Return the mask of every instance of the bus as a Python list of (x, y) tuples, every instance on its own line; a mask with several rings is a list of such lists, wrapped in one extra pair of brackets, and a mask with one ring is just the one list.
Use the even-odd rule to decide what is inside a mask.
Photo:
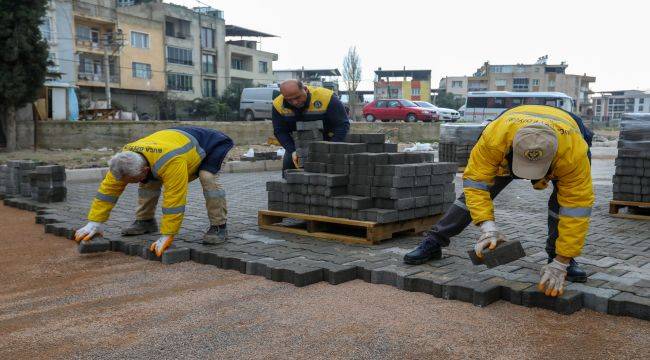
[(469, 92), (465, 104), (462, 108), (462, 117), (463, 121), (480, 123), (492, 121), (505, 110), (520, 105), (548, 105), (560, 108), (570, 112), (573, 112), (574, 102), (570, 96), (560, 92), (518, 92), (496, 91), (480, 91), (478, 92)]

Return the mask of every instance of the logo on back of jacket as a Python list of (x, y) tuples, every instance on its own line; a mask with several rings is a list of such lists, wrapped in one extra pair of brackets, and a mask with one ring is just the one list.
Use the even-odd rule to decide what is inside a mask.
[(314, 106), (316, 109), (320, 109), (322, 106), (322, 102), (319, 100), (318, 100), (314, 102)]
[(125, 148), (126, 150), (136, 152), (143, 153), (141, 152), (154, 153), (162, 153), (164, 149), (157, 147), (148, 146), (134, 145), (126, 145)]

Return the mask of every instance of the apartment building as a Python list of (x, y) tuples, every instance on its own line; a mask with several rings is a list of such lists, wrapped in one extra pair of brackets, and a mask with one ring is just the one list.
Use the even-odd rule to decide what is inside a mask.
[(397, 98), (431, 102), (431, 70), (383, 70), (380, 68), (375, 71), (376, 79), (374, 83), (374, 93), (375, 99)]
[(226, 70), (227, 85), (233, 84), (240, 87), (269, 85), (274, 83), (274, 78), (272, 66), (273, 61), (277, 61), (278, 55), (274, 53), (261, 50), (261, 42), (254, 40), (276, 36), (265, 33), (233, 25), (226, 25), (226, 42), (225, 46), (226, 60), (230, 66)]
[[(260, 42), (246, 39), (273, 36), (268, 34), (225, 24), (223, 12), (209, 7), (188, 8), (155, 0), (53, 0), (46, 20), (41, 28), (45, 37), (53, 38), (63, 32), (69, 43), (51, 41), (51, 57), (65, 76), (68, 86), (78, 88), (80, 108), (106, 100), (105, 81), (109, 81), (112, 100), (130, 110), (157, 117), (160, 98), (189, 101), (202, 97), (217, 97), (230, 84), (262, 85), (273, 82), (272, 62), (277, 60), (277, 54), (261, 50)], [(108, 74), (104, 68), (104, 54), (109, 58)]]
[(623, 113), (650, 113), (650, 91), (632, 90), (622, 90), (620, 91), (608, 91), (596, 93), (592, 98), (594, 106), (594, 115), (593, 122), (619, 122)]
[(471, 76), (463, 76), (445, 77), (440, 80), (439, 89), (460, 96), (466, 97), (468, 92), (477, 91), (553, 92), (561, 92), (570, 96), (575, 100), (577, 112), (583, 115), (590, 115), (593, 111), (589, 96), (591, 94), (590, 85), (595, 82), (596, 78), (585, 74), (581, 75), (567, 74), (566, 70), (568, 66), (565, 62), (555, 65), (546, 64), (546, 57), (542, 57), (534, 64), (494, 65), (486, 62)]

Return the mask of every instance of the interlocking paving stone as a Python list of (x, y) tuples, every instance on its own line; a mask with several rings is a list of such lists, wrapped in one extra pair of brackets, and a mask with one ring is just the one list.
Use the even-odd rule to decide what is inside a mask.
[[(402, 255), (418, 245), (420, 236), (402, 236), (377, 245), (345, 244), (259, 230), (257, 226), (257, 211), (266, 207), (266, 181), (275, 180), (273, 191), (283, 191), (280, 173), (263, 172), (254, 174), (224, 174), (221, 179), (228, 195), (230, 240), (226, 244), (211, 246), (200, 244), (200, 238), (209, 226), (201, 188), (197, 181), (190, 184), (184, 222), (173, 246), (188, 249), (190, 261), (257, 275), (302, 286), (321, 281), (336, 284), (354, 279), (376, 282), (442, 297), (444, 288), (448, 297), (458, 297), (482, 307), (497, 299), (528, 306), (539, 306), (563, 313), (569, 313), (581, 307), (612, 314), (647, 318), (650, 295), (650, 244), (647, 222), (614, 218), (607, 215), (612, 186), (596, 185), (596, 201), (593, 208), (589, 234), (582, 254), (577, 260), (590, 273), (586, 284), (567, 284), (567, 292), (559, 299), (551, 299), (536, 291), (540, 268), (546, 261), (545, 247), (547, 202), (550, 191), (532, 191), (528, 181), (515, 181), (495, 201), (495, 214), (506, 237), (521, 243), (528, 255), (513, 262), (490, 269), (472, 265), (467, 253), (481, 233), (472, 225), (453, 239), (450, 247), (443, 249), (443, 259), (414, 267), (403, 264)], [(84, 222), (91, 201), (97, 190), (97, 183), (69, 183), (68, 199), (62, 203), (39, 204), (29, 199), (18, 197), (4, 200), (7, 205), (38, 212), (36, 222), (46, 224), (46, 231), (66, 235)], [(154, 241), (156, 236), (121, 237), (120, 230), (132, 223), (137, 199), (137, 186), (128, 186), (107, 223), (104, 236), (110, 243), (110, 250), (140, 257), (146, 245)], [(418, 170), (399, 165), (408, 173), (415, 177)], [(461, 182), (456, 178), (456, 194), (462, 193)], [(389, 161), (396, 163), (404, 160), (397, 157)], [(303, 184), (295, 184), (304, 188), (306, 194), (309, 186)], [(360, 184), (360, 191), (371, 188)]]
[(111, 242), (108, 240), (101, 237), (96, 237), (88, 241), (80, 241), (78, 247), (78, 251), (80, 254), (84, 254), (102, 252), (111, 250)]

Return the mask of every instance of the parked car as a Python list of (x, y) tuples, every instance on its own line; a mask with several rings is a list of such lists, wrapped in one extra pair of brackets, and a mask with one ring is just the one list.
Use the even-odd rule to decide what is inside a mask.
[(438, 118), (437, 120), (443, 121), (454, 122), (460, 119), (460, 113), (454, 109), (444, 108), (438, 107), (428, 102), (422, 101), (414, 101), (415, 104), (424, 108), (430, 109), (436, 112)]
[(434, 120), (435, 116), (434, 112), (428, 109), (420, 107), (411, 101), (403, 99), (383, 99), (379, 100), (376, 100), (363, 107), (363, 116), (366, 121), (371, 122), (378, 120), (382, 121), (399, 120), (403, 120), (409, 122), (414, 122), (419, 120), (425, 122), (430, 122)]
[(239, 118), (248, 121), (252, 121), (258, 119), (270, 119), (272, 115), (273, 100), (281, 94), (277, 87), (261, 87), (257, 88), (243, 88), (240, 101)]

